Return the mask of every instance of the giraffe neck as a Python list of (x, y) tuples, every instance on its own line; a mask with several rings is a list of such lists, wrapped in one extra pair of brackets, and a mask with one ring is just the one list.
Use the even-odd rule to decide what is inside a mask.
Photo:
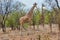
[(30, 10), (27, 15), (28, 17), (32, 17), (34, 8), (35, 8), (35, 4)]

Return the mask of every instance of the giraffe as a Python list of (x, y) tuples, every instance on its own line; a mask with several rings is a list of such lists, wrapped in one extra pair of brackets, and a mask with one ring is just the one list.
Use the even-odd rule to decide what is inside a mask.
[(30, 26), (31, 22), (31, 21), (33, 13), (34, 8), (36, 7), (37, 3), (34, 3), (32, 7), (27, 14), (19, 19), (20, 26), (20, 30), (22, 30), (23, 27), (24, 29), (23, 24), (23, 23), (28, 22)]

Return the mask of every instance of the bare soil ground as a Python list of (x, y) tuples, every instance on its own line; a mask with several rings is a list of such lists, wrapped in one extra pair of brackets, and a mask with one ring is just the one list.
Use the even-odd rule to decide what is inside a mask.
[[(44, 29), (42, 25), (39, 25), (39, 27), (35, 26), (35, 30), (26, 31), (22, 31), (16, 30), (8, 31), (11, 29), (7, 28), (6, 31), (8, 32), (4, 33), (0, 30), (0, 40), (58, 40), (58, 34), (59, 30), (58, 29), (58, 25), (57, 24), (53, 24), (52, 27), (52, 32), (51, 34), (50, 26), (46, 24), (44, 25)], [(32, 28), (34, 27), (32, 26), (31, 26)]]

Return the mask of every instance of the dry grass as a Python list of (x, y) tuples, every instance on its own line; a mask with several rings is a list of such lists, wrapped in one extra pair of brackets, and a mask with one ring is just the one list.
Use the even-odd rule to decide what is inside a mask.
[(53, 30), (51, 31), (54, 33), (50, 33), (50, 29), (49, 25), (45, 25), (44, 29), (42, 25), (39, 26), (39, 31), (35, 31), (38, 30), (36, 26), (35, 25), (36, 28), (35, 29), (37, 30), (33, 31), (35, 30), (27, 31), (20, 31), (16, 30), (12, 31), (9, 32), (9, 29), (7, 27), (7, 31), (8, 32), (4, 33), (0, 30), (0, 40), (58, 40), (58, 25), (54, 24), (52, 27)]

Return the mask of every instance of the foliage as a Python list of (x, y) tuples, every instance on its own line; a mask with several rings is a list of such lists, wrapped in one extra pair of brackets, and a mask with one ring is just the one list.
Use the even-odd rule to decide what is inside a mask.
[[(9, 12), (8, 17), (5, 15), (4, 20), (5, 20), (5, 25), (6, 25), (6, 27), (10, 27), (12, 24), (14, 27), (18, 27), (19, 24), (19, 18), (25, 15), (27, 12), (26, 13), (24, 8), (25, 7), (25, 4), (22, 3), (17, 1), (15, 4), (9, 6), (11, 6), (11, 9), (9, 8), (10, 9), (10, 12)], [(58, 14), (58, 16), (57, 16), (57, 20), (54, 21), (54, 19), (56, 14), (55, 14), (55, 11), (53, 11), (53, 9), (51, 10), (51, 12), (47, 10), (43, 9), (43, 11), (46, 11), (44, 12), (44, 24), (48, 24), (49, 23), (49, 20), (53, 20), (54, 22), (56, 21), (59, 21), (60, 20), (60, 14)], [(40, 11), (40, 8), (37, 8), (34, 10), (34, 12), (33, 12), (33, 16), (32, 16), (32, 25), (38, 25), (41, 20), (40, 20), (40, 17), (41, 17), (41, 11)], [(28, 24), (27, 23), (24, 23), (24, 27), (28, 27)], [(2, 15), (0, 15), (0, 17), (2, 19)], [(0, 6), (0, 10), (2, 10)], [(52, 6), (55, 6), (51, 4)], [(49, 18), (52, 17), (52, 19)], [(6, 17), (8, 18), (6, 19)], [(49, 1), (46, 1), (49, 2)], [(0, 22), (1, 22), (1, 19)], [(1, 4), (0, 5), (1, 5)], [(12, 10), (11, 9), (12, 9)], [(8, 10), (9, 11), (9, 10)], [(4, 12), (3, 12), (4, 13)], [(3, 14), (4, 15), (4, 14)]]

